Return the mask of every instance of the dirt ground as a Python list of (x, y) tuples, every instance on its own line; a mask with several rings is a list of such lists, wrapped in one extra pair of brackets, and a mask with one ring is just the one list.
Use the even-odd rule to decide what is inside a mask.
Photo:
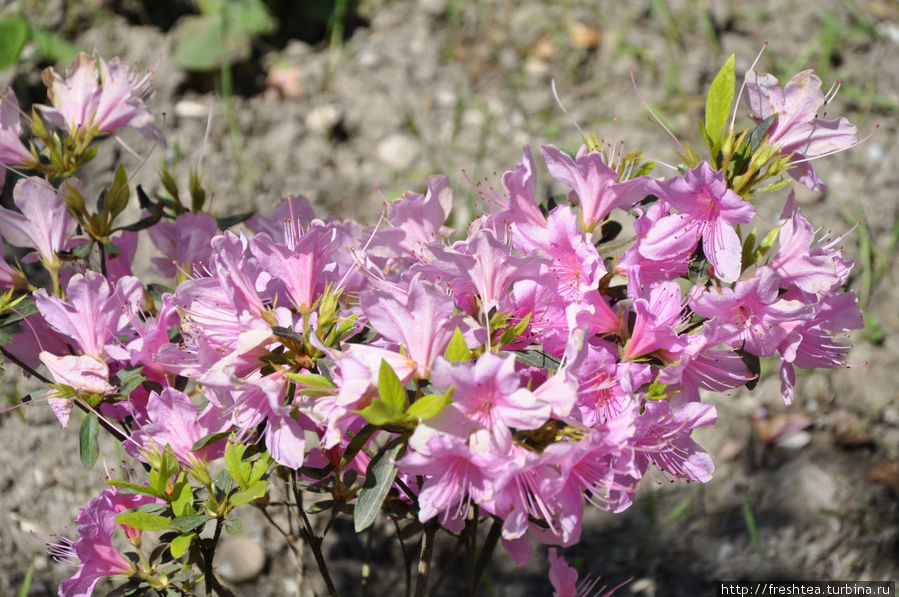
[[(861, 147), (815, 164), (829, 188), (827, 194), (799, 193), (800, 205), (811, 221), (839, 235), (859, 220), (860, 226), (842, 245), (857, 262), (853, 282), (867, 313), (867, 327), (855, 335), (849, 361), (864, 366), (801, 375), (793, 407), (783, 406), (776, 376), (765, 377), (753, 391), (714, 397), (720, 420), (695, 436), (716, 460), (715, 478), (706, 485), (658, 485), (646, 478), (635, 504), (624, 514), (591, 513), (580, 544), (566, 551), (567, 558), (613, 585), (634, 577), (618, 594), (651, 597), (715, 595), (715, 580), (893, 580), (899, 578), (899, 305), (892, 292), (898, 270), (891, 248), (899, 220), (899, 119), (899, 3), (894, 0), (757, 0), (753, 2), (697, 0), (580, 1), (361, 0), (342, 43), (330, 43), (313, 30), (300, 42), (286, 22), (278, 34), (257, 39), (250, 58), (234, 67), (233, 122), (229, 125), (217, 76), (181, 70), (173, 59), (173, 23), (192, 6), (187, 1), (89, 0), (0, 0), (0, 17), (23, 8), (32, 23), (60, 33), (76, 46), (155, 70), (154, 111), (165, 114), (166, 147), (157, 147), (138, 179), (150, 193), (158, 186), (154, 170), (165, 160), (183, 185), (199, 158), (210, 104), (213, 110), (212, 128), (202, 160), (207, 185), (215, 194), (213, 209), (219, 216), (254, 209), (267, 212), (287, 193), (307, 196), (319, 212), (374, 223), (383, 202), (408, 189), (422, 192), (429, 174), (447, 173), (455, 189), (457, 222), (471, 216), (476, 194), (468, 179), (491, 178), (516, 165), (523, 145), (551, 142), (573, 152), (580, 134), (553, 99), (551, 79), (572, 116), (584, 129), (673, 163), (675, 146), (642, 109), (628, 74), (632, 67), (641, 93), (679, 137), (696, 145), (705, 89), (729, 53), (736, 53), (737, 73), (745, 71), (765, 41), (770, 44), (758, 67), (783, 79), (805, 68), (815, 68), (826, 84), (840, 78), (843, 87), (827, 116), (847, 115), (863, 134), (881, 126)], [(100, 490), (103, 468), (83, 469), (77, 457), (77, 430), (63, 431), (45, 406), (0, 415), (0, 595), (14, 595), (32, 561), (36, 571), (29, 595), (50, 595), (72, 570), (49, 559), (37, 536), (72, 532), (77, 509)], [(246, 518), (243, 537), (267, 547), (262, 574), (235, 588), (235, 595), (311, 595), (320, 583), (298, 579), (296, 563), (279, 537)], [(551, 594), (542, 553), (521, 570), (499, 553), (482, 594), (503, 596)], [(335, 563), (342, 594), (359, 594), (358, 539), (338, 528), (326, 541), (326, 552)], [(13, 84), (22, 103), (39, 100), (40, 66), (26, 54), (21, 64), (0, 74), (0, 89)], [(373, 593), (396, 595), (398, 552), (381, 536), (384, 548), (372, 571)], [(265, 84), (274, 64), (296, 79), (285, 95)], [(111, 161), (97, 160), (86, 181), (89, 188), (108, 183)], [(2, 391), (9, 396), (28, 393), (31, 382), (10, 374)], [(770, 222), (782, 210), (779, 195), (756, 207)], [(123, 456), (109, 440), (102, 447), (105, 461), (114, 468)], [(778, 429), (805, 420), (809, 427), (777, 442)], [(126, 138), (140, 154), (151, 150), (141, 139)], [(119, 150), (116, 156), (134, 168), (139, 161)], [(440, 594), (457, 594), (451, 579)], [(147, 272), (149, 248), (140, 257)]]

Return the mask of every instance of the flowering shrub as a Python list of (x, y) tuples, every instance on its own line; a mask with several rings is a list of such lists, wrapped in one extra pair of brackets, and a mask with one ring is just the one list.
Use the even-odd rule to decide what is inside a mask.
[[(430, 177), (425, 195), (409, 192), (389, 204), (375, 227), (332, 218), (318, 219), (303, 198), (287, 198), (270, 216), (254, 215), (235, 233), (236, 220), (207, 214), (200, 172), (192, 173), (187, 196), (164, 169), (159, 198), (136, 191), (144, 215), (134, 223), (119, 222), (133, 192), (121, 166), (92, 210), (75, 175), (98, 152), (97, 140), (126, 126), (161, 140), (146, 102), (149, 86), (118, 61), (80, 54), (63, 77), (49, 69), (44, 77), (52, 104), (31, 110), (26, 141), (14, 93), (0, 99), (0, 161), (23, 174), (12, 191), (17, 210), (0, 209), (1, 236), (42, 267), (2, 264), (0, 312), (4, 357), (47, 384), (30, 401), (46, 400), (65, 428), (80, 409), (80, 452), (85, 465), (94, 465), (101, 426), (142, 466), (127, 479), (114, 479), (78, 516), (78, 540), (59, 538), (50, 552), (79, 568), (59, 595), (88, 595), (103, 576), (123, 576), (127, 593), (189, 594), (202, 582), (207, 593), (229, 594), (215, 575), (214, 554), (222, 530), (239, 533), (238, 510), (251, 503), (265, 510), (272, 492), (279, 491), (332, 596), (337, 593), (303, 499), (317, 494), (315, 511), (351, 515), (359, 533), (383, 516), (422, 538), (415, 595), (426, 594), (436, 533), (443, 528), (472, 551), (469, 591), (474, 594), (499, 542), (522, 565), (538, 544), (568, 547), (579, 541), (585, 504), (617, 513), (629, 507), (644, 475), (704, 483), (713, 476), (714, 462), (690, 437), (695, 428), (715, 423), (715, 408), (700, 401), (700, 389), (723, 392), (757, 381), (760, 357), (778, 358), (784, 401), (793, 399), (794, 368), (841, 367), (848, 348), (837, 340), (863, 324), (854, 295), (845, 288), (852, 264), (804, 218), (790, 193), (775, 227), (753, 227), (756, 200), (767, 200), (795, 180), (816, 190), (824, 186), (810, 161), (859, 143), (856, 128), (845, 120), (818, 119), (818, 110), (832, 98), (809, 70), (780, 87), (774, 77), (749, 69), (743, 83), (753, 123), (736, 129), (734, 58), (730, 58), (711, 85), (701, 130), (709, 158), (681, 145), (681, 163), (665, 178), (651, 176), (656, 164), (588, 139), (574, 157), (549, 144), (538, 151), (551, 176), (570, 192), (543, 202), (536, 194), (536, 161), (529, 146), (498, 188), (478, 184), (484, 211), (458, 236), (445, 226), (453, 201), (447, 177)], [(146, 232), (161, 255), (153, 263), (170, 287), (144, 283), (130, 271), (138, 235)], [(595, 594), (596, 580), (577, 581), (577, 575), (552, 548), (550, 578), (559, 595)], [(119, 554), (111, 540), (120, 526), (134, 553)], [(629, 214), (634, 224), (626, 229), (613, 218)], [(483, 521), (491, 522), (485, 538), (477, 533)]]

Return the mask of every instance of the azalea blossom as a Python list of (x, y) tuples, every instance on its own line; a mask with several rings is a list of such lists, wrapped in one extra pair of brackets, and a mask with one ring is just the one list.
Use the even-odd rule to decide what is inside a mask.
[(58, 252), (67, 247), (67, 243), (75, 231), (76, 225), (65, 204), (59, 197), (55, 189), (46, 181), (37, 177), (28, 177), (18, 181), (13, 190), (13, 198), (16, 206), (21, 213), (0, 207), (0, 235), (9, 243), (15, 246), (33, 248), (37, 250), (42, 261), (50, 268), (57, 269), (60, 265)]
[(51, 68), (44, 70), (43, 77), (52, 106), (38, 106), (46, 118), (56, 126), (72, 134), (79, 130), (89, 130), (95, 135), (105, 135), (127, 126), (135, 128), (145, 136), (159, 140), (163, 139), (160, 132), (153, 124), (155, 118), (144, 103), (154, 94), (150, 84), (151, 72), (140, 78), (117, 58), (107, 61), (95, 54), (90, 56), (80, 51), (62, 77)]
[(645, 175), (628, 180), (619, 180), (618, 173), (606, 164), (604, 157), (600, 152), (590, 151), (583, 145), (574, 160), (554, 146), (548, 144), (540, 149), (551, 175), (571, 189), (568, 198), (579, 207), (581, 225), (583, 230), (589, 232), (604, 221), (615, 208), (628, 209), (647, 194), (647, 184), (651, 179)]
[(754, 208), (728, 187), (723, 174), (715, 170), (706, 161), (682, 175), (662, 182), (652, 181), (647, 187), (678, 212), (661, 218), (647, 233), (640, 246), (640, 253), (647, 258), (659, 260), (692, 253), (701, 238), (703, 244), (703, 252), (714, 268), (715, 276), (725, 282), (735, 282), (741, 272), (741, 243), (734, 228), (737, 224), (750, 222), (755, 214)]
[(114, 522), (118, 514), (158, 500), (144, 495), (120, 493), (114, 486), (102, 492), (81, 509), (75, 521), (78, 526), (78, 539), (74, 541), (60, 536), (60, 544), (50, 545), (50, 554), (55, 560), (80, 568), (73, 576), (62, 581), (59, 587), (59, 597), (89, 597), (100, 578), (109, 576), (126, 575), (136, 572), (134, 564), (119, 553), (112, 543), (113, 534), (117, 528), (122, 528), (131, 540), (140, 536), (141, 532)]
[(791, 176), (812, 190), (823, 191), (826, 187), (807, 160), (846, 149), (858, 143), (857, 129), (844, 117), (836, 119), (825, 119), (817, 117), (820, 111), (836, 94), (825, 95), (821, 90), (822, 80), (810, 70), (805, 70), (792, 77), (782, 90), (775, 76), (751, 70), (746, 73), (745, 80), (747, 99), (753, 120), (760, 122), (775, 114), (777, 118), (767, 132), (768, 142), (780, 148), (783, 155), (793, 155), (791, 162), (802, 162), (795, 165), (788, 171)]
[(0, 99), (0, 164), (15, 166), (31, 164), (34, 160), (33, 156), (20, 139), (23, 133), (20, 120), (21, 115), (17, 99), (13, 90), (9, 89)]

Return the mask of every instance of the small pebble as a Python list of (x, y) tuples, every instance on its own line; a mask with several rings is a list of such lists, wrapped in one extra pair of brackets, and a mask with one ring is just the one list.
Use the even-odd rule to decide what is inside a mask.
[(377, 149), (377, 156), (385, 165), (398, 170), (402, 170), (410, 167), (420, 152), (419, 144), (416, 139), (409, 135), (400, 133), (396, 133), (388, 136), (379, 143)]
[(185, 118), (204, 118), (208, 117), (209, 111), (209, 104), (188, 100), (183, 100), (176, 103), (174, 107), (174, 111), (177, 116)]
[(265, 553), (257, 541), (246, 537), (236, 537), (223, 540), (216, 550), (215, 564), (218, 574), (227, 581), (235, 583), (247, 582), (255, 578), (263, 571), (265, 564)]
[(339, 111), (335, 106), (329, 105), (324, 105), (312, 109), (307, 115), (305, 121), (306, 127), (311, 131), (321, 135), (328, 135), (334, 128), (341, 119), (341, 115)]

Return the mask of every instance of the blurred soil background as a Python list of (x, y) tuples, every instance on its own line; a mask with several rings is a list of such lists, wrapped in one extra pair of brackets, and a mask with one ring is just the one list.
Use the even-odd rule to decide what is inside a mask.
[[(866, 328), (854, 335), (850, 361), (868, 366), (799, 375), (795, 405), (784, 407), (775, 374), (764, 377), (755, 390), (717, 397), (718, 425), (695, 435), (716, 461), (716, 476), (708, 485), (660, 485), (647, 478), (633, 507), (623, 514), (588, 513), (582, 542), (565, 553), (581, 569), (614, 585), (634, 577), (618, 594), (651, 597), (715, 595), (714, 580), (891, 580), (899, 577), (899, 315), (895, 290), (899, 168), (896, 113), (899, 106), (899, 3), (894, 0), (753, 0), (517, 1), (263, 0), (0, 0), (0, 19), (20, 15), (32, 31), (17, 62), (0, 73), (0, 88), (13, 87), (22, 105), (45, 101), (40, 70), (76, 48), (119, 57), (141, 70), (154, 69), (157, 93), (150, 105), (160, 117), (168, 145), (155, 148), (137, 181), (152, 195), (159, 187), (156, 171), (165, 162), (182, 185), (199, 161), (210, 108), (213, 121), (201, 165), (216, 216), (257, 209), (266, 214), (286, 195), (306, 195), (319, 213), (375, 223), (383, 203), (408, 189), (423, 192), (429, 174), (447, 173), (455, 190), (455, 222), (466, 222), (478, 209), (473, 181), (496, 178), (519, 162), (523, 144), (553, 143), (573, 153), (580, 145), (580, 134), (552, 97), (552, 78), (567, 109), (584, 130), (674, 164), (675, 145), (641, 107), (628, 73), (632, 67), (641, 93), (678, 137), (697, 147), (705, 89), (729, 53), (736, 53), (738, 79), (767, 40), (758, 69), (773, 73), (783, 82), (800, 70), (814, 67), (826, 85), (839, 78), (843, 87), (826, 116), (848, 116), (864, 135), (880, 124), (872, 139), (855, 149), (814, 164), (830, 189), (825, 195), (799, 190), (800, 207), (812, 222), (837, 235), (860, 222), (841, 245), (856, 262), (852, 283), (866, 312)], [(74, 532), (76, 511), (102, 488), (103, 466), (84, 470), (77, 457), (77, 427), (63, 431), (45, 405), (0, 416), (0, 595), (14, 595), (32, 563), (35, 569), (29, 595), (55, 595), (58, 582), (74, 571), (49, 559), (38, 537)], [(302, 578), (281, 536), (247, 515), (241, 535), (229, 538), (216, 561), (238, 595), (323, 595), (314, 571)], [(528, 566), (518, 570), (499, 549), (482, 595), (549, 595), (545, 554), (539, 551)], [(360, 594), (360, 540), (338, 521), (324, 544), (344, 595)], [(377, 530), (370, 594), (400, 595), (399, 554), (386, 527)], [(109, 184), (115, 159), (134, 171), (141, 160), (110, 140), (84, 175), (88, 190)], [(35, 387), (10, 371), (3, 385), (3, 407)], [(768, 222), (777, 220), (784, 194), (760, 195), (756, 207)], [(115, 469), (123, 455), (108, 439), (101, 445), (107, 466)], [(152, 149), (138, 134), (123, 138), (142, 157)], [(141, 272), (151, 279), (149, 244), (140, 250)], [(562, 190), (549, 184), (543, 169), (540, 190), (546, 197)], [(214, 17), (230, 4), (245, 12)], [(449, 579), (440, 594), (458, 594)]]

